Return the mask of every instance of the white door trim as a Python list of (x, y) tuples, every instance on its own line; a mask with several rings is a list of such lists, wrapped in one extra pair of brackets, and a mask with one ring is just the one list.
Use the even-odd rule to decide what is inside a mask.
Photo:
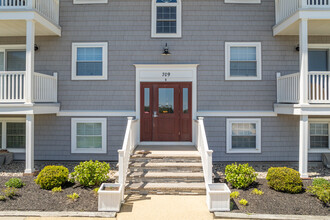
[[(140, 119), (140, 83), (143, 82), (192, 82), (192, 134), (195, 133), (194, 119), (196, 119), (197, 111), (197, 68), (199, 64), (133, 64), (136, 68), (136, 119)], [(141, 144), (140, 139), (140, 122), (139, 120), (138, 129), (138, 143)], [(192, 136), (192, 142), (185, 142), (193, 145), (195, 142), (195, 138), (193, 134)], [(164, 144), (168, 145), (169, 142), (157, 142), (158, 145)], [(147, 142), (143, 142), (144, 145)]]

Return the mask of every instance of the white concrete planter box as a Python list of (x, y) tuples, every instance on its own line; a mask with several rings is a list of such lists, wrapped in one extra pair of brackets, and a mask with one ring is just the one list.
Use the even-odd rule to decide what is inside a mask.
[(230, 194), (231, 192), (228, 187), (227, 184), (223, 183), (216, 183), (212, 184), (208, 184), (207, 187), (207, 204), (210, 212), (223, 211), (230, 211)]
[[(121, 184), (109, 183), (103, 183), (100, 188), (98, 192), (98, 211), (104, 211), (115, 212), (119, 212), (120, 210), (121, 204), (121, 200), (123, 187)], [(109, 187), (119, 187), (119, 190), (112, 191), (110, 190), (106, 190), (104, 189)]]

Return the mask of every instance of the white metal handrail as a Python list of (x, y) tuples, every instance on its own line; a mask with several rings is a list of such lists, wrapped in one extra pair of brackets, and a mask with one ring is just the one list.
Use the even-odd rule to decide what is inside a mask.
[(9, 9), (9, 10), (20, 9), (28, 10), (29, 9), (34, 9), (57, 25), (59, 25), (59, 0), (0, 0), (0, 10), (4, 10)]
[(275, 0), (276, 20), (276, 24), (280, 23), (300, 9), (305, 9), (312, 8), (316, 9), (317, 8), (321, 9), (324, 8), (329, 8), (330, 10), (330, 1), (328, 0)]
[[(137, 145), (138, 141), (138, 120), (133, 120), (133, 117), (128, 117), (128, 120), (124, 139), (122, 149), (118, 150), (118, 154), (119, 160), (118, 159), (119, 164), (118, 175), (119, 175), (118, 182), (123, 185), (123, 188), (125, 188), (125, 186), (130, 157), (132, 154)], [(123, 189), (122, 195), (122, 202), (124, 199), (124, 191)]]
[[(0, 103), (4, 103), (25, 102), (26, 100), (26, 88), (27, 90), (26, 71), (0, 71)], [(38, 73), (33, 73), (33, 85), (32, 92), (33, 90), (32, 102), (57, 102), (57, 72), (52, 76), (44, 74)]]
[(300, 98), (299, 93), (300, 73), (294, 73), (296, 74), (291, 74), (282, 76), (278, 75), (277, 78), (277, 102), (280, 103), (298, 103)]
[[(312, 104), (313, 103), (330, 103), (330, 71), (314, 71), (308, 73), (308, 86), (305, 91), (308, 92), (308, 102)], [(300, 93), (300, 73), (294, 73), (296, 74), (291, 74), (283, 76), (277, 75), (277, 103), (293, 103), (295, 104), (299, 103)]]
[(33, 98), (34, 102), (57, 102), (57, 73), (56, 73), (52, 76), (44, 74), (38, 73), (34, 73), (33, 81)]
[(205, 129), (203, 119), (203, 117), (199, 117), (198, 120), (194, 120), (197, 126), (196, 133), (196, 146), (201, 156), (202, 163), (204, 176), (205, 182), (206, 185), (211, 183), (213, 182), (212, 178), (213, 174), (212, 167), (213, 167), (212, 162), (212, 157), (213, 151), (209, 150)]

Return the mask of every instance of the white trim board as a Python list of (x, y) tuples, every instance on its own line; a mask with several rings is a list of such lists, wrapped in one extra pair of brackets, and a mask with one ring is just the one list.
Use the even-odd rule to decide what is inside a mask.
[(116, 117), (133, 117), (137, 114), (136, 113), (135, 111), (92, 111), (88, 110), (84, 111), (78, 110), (63, 110), (59, 112), (58, 111), (57, 116), (69, 117), (73, 116), (72, 117), (95, 117), (99, 116)]
[(56, 103), (52, 104), (0, 104), (0, 115), (17, 115), (36, 114), (55, 114), (59, 112), (60, 108), (60, 104)]
[(198, 111), (197, 113), (197, 117), (277, 117), (277, 113), (276, 113), (272, 111)]
[(142, 141), (144, 142), (139, 142), (138, 145), (151, 146), (179, 146), (177, 145), (191, 146), (195, 144), (192, 142), (164, 142), (158, 141), (160, 142), (156, 141)]

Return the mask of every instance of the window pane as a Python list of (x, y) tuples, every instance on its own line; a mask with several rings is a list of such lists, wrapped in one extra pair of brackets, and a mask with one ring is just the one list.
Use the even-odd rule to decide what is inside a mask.
[(157, 7), (157, 15), (156, 32), (159, 33), (176, 33), (176, 7)]
[(77, 76), (102, 76), (103, 67), (102, 62), (77, 62)]
[(4, 71), (4, 52), (0, 52), (0, 71)]
[(230, 66), (230, 75), (233, 76), (257, 76), (257, 64), (255, 61), (249, 62), (247, 62), (231, 61)]
[(25, 51), (7, 51), (7, 71), (25, 71), (26, 69), (25, 64), (26, 66), (26, 55)]
[(256, 136), (233, 136), (232, 139), (232, 148), (235, 149), (254, 149), (256, 148)]
[(77, 148), (102, 148), (102, 136), (77, 136)]
[(310, 148), (329, 148), (329, 141), (328, 124), (326, 123), (311, 123), (310, 126)]
[(320, 123), (311, 123), (310, 126), (310, 135), (328, 135), (328, 124)]
[(148, 88), (144, 88), (144, 113), (150, 113), (150, 89)]
[(312, 50), (308, 52), (309, 67), (309, 71), (328, 71), (328, 51), (326, 50), (321, 50), (315, 51), (317, 50)]
[(102, 49), (101, 47), (97, 47), (95, 48), (77, 48), (77, 60), (80, 61), (102, 61)]
[(183, 88), (183, 113), (188, 113), (189, 108), (188, 106), (189, 102), (188, 97), (188, 88)]
[(256, 47), (231, 47), (230, 50), (230, 60), (233, 61), (255, 61), (256, 59)]
[(159, 113), (165, 113), (163, 114), (170, 113), (174, 113), (174, 88), (159, 88)]
[(310, 148), (327, 148), (325, 149), (329, 148), (328, 137), (329, 136), (311, 136), (310, 139)]
[(101, 127), (102, 127), (101, 123), (77, 123), (77, 135), (102, 135), (102, 131)]
[(156, 3), (177, 3), (177, 0), (157, 0)]
[(7, 148), (25, 148), (25, 123), (7, 123), (7, 131), (6, 129), (7, 135)]

